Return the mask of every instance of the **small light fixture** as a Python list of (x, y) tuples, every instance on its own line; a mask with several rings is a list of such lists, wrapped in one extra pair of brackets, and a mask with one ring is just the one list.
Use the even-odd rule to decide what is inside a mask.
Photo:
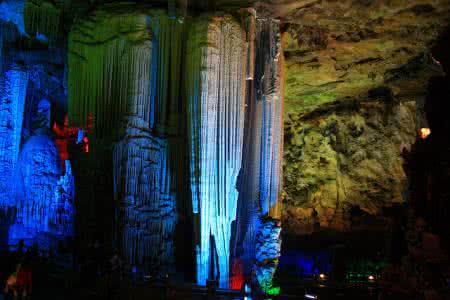
[(304, 294), (305, 298), (310, 299), (317, 299), (319, 298), (315, 295), (310, 294), (306, 293)]
[(326, 280), (327, 276), (325, 275), (327, 274), (321, 273), (319, 275), (320, 280)]
[(373, 275), (369, 275), (368, 278), (369, 281), (374, 281), (375, 280), (375, 276)]
[(419, 131), (420, 136), (422, 139), (426, 139), (431, 133), (431, 132), (430, 128), (420, 128)]

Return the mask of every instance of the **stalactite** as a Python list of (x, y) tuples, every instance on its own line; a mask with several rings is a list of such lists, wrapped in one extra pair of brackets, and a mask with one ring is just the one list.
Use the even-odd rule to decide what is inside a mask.
[(43, 0), (26, 0), (24, 11), (24, 19), (25, 31), (29, 34), (35, 35), (38, 34), (42, 34), (48, 37), (53, 38), (57, 38), (61, 31), (62, 11), (61, 9), (57, 7), (51, 2)]
[[(146, 25), (146, 17), (142, 14), (125, 14), (113, 17), (100, 10), (88, 19), (83, 20), (74, 25), (69, 37), (69, 74), (68, 78), (69, 96), (69, 120), (73, 127), (85, 127), (90, 113), (94, 118), (93, 123), (95, 135), (100, 137), (113, 135), (117, 130), (117, 120), (120, 120), (123, 114), (137, 115), (145, 120), (149, 119), (150, 102), (148, 83), (148, 77), (150, 73), (151, 55), (151, 35), (149, 29)], [(137, 96), (135, 107), (129, 103), (130, 94)], [(119, 37), (115, 38), (116, 33)]]
[(258, 76), (255, 82), (256, 96), (258, 101), (262, 101), (263, 110), (262, 112), (261, 153), (262, 157), (261, 162), (260, 189), (260, 203), (263, 215), (269, 214), (269, 209), (276, 205), (279, 198), (281, 174), (282, 146), (282, 132), (283, 98), (281, 86), (281, 68), (279, 64), (279, 60), (281, 49), (279, 22), (275, 20), (258, 19), (257, 30), (258, 51), (263, 51), (257, 54), (257, 71)]
[(236, 187), (237, 178), (241, 167), (244, 117), (246, 55), (245, 36), (240, 24), (230, 16), (197, 19), (193, 22), (188, 37), (186, 69), (186, 87), (189, 110), (190, 145), (191, 163), (191, 185), (194, 214), (200, 219), (198, 231), (199, 240), (197, 244), (197, 280), (199, 284), (205, 284), (210, 266), (211, 247), (210, 236), (212, 236), (219, 261), (214, 276), (219, 278), (221, 286), (227, 286), (229, 265), (231, 226), (235, 219), (238, 194)]
[[(256, 20), (253, 12), (248, 10), (242, 19), (242, 24), (230, 16), (202, 16), (184, 23), (169, 17), (165, 12), (132, 6), (111, 4), (104, 6), (88, 17), (75, 24), (69, 37), (69, 119), (73, 127), (84, 127), (90, 114), (94, 117), (92, 136), (114, 140), (114, 194), (120, 209), (122, 248), (128, 263), (158, 266), (154, 269), (163, 270), (173, 255), (173, 235), (176, 217), (176, 200), (182, 185), (183, 151), (182, 138), (184, 105), (187, 105), (190, 165), (190, 184), (195, 228), (197, 259), (197, 279), (200, 284), (205, 284), (210, 268), (214, 264), (213, 276), (219, 278), (221, 287), (228, 283), (231, 232), (239, 201), (239, 212), (233, 255), (243, 257), (245, 268), (256, 255), (256, 236), (262, 216), (276, 216), (275, 209), (279, 197), (282, 143), (282, 93), (280, 60), (279, 23), (273, 20)], [(184, 83), (180, 81), (185, 23), (189, 23), (186, 43)], [(180, 101), (180, 86), (185, 90), (185, 99)], [(246, 113), (245, 100), (250, 110)], [(246, 86), (250, 89), (246, 98)], [(217, 263), (211, 258), (217, 256)]]
[(69, 160), (65, 162), (66, 173), (61, 176), (59, 157), (58, 152), (53, 140), (46, 133), (42, 130), (27, 140), (21, 152), (17, 170), (15, 175), (14, 196), (16, 212), (15, 221), (9, 228), (9, 244), (15, 244), (21, 239), (29, 246), (36, 242), (41, 249), (51, 249), (56, 250), (60, 241), (64, 242), (67, 237), (73, 236), (74, 232), (74, 181)]
[(244, 25), (246, 33), (247, 53), (247, 65), (246, 80), (254, 80), (255, 64), (255, 50), (256, 28), (256, 11), (253, 9), (247, 9), (242, 11), (242, 21)]
[(247, 109), (243, 156), (243, 166), (238, 187), (239, 192), (238, 215), (236, 227), (233, 238), (233, 257), (237, 260), (242, 260), (244, 264), (244, 271), (247, 276), (252, 272), (258, 246), (255, 242), (257, 233), (261, 226), (261, 219), (268, 215), (278, 217), (276, 212), (279, 200), (281, 171), (282, 147), (282, 127), (283, 101), (281, 81), (282, 75), (282, 59), (280, 55), (280, 39), (279, 24), (276, 20), (257, 18), (253, 29), (256, 33), (254, 81), (248, 81), (249, 91), (247, 95)]
[(168, 17), (166, 11), (141, 9), (125, 5), (110, 5), (96, 11), (94, 15), (76, 24), (70, 35), (69, 50), (69, 107), (70, 121), (79, 126), (85, 122), (89, 112), (94, 116), (93, 134), (98, 137), (108, 137), (116, 140), (113, 152), (114, 180), (114, 193), (120, 212), (118, 229), (125, 258), (128, 264), (142, 266), (162, 275), (172, 270), (174, 261), (173, 237), (176, 221), (176, 192), (180, 184), (179, 174), (182, 174), (182, 147), (173, 150), (174, 145), (181, 145), (179, 136), (182, 128), (180, 89), (180, 76), (183, 24)]
[[(111, 10), (98, 10), (92, 17), (76, 24), (72, 29), (69, 40), (69, 119), (77, 128), (86, 123), (89, 112), (93, 115), (96, 136), (104, 136), (117, 126), (117, 121), (124, 115), (135, 115), (147, 121), (149, 128), (165, 131), (167, 126), (176, 125), (179, 106), (179, 70), (181, 62), (181, 47), (184, 25), (170, 18), (162, 11), (154, 10), (140, 13), (124, 11), (116, 14)], [(130, 103), (133, 94), (139, 95), (137, 105)], [(93, 21), (97, 27), (92, 28)], [(149, 73), (153, 74), (149, 80)]]

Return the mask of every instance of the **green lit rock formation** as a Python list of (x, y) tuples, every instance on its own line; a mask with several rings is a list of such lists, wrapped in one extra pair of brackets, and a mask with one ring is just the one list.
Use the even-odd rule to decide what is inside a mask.
[(300, 1), (289, 1), (281, 6), (276, 4), (263, 6), (273, 13), (285, 14), (284, 52), (286, 59), (284, 179), (284, 200), (285, 208), (283, 217), (285, 233), (294, 235), (308, 233), (322, 229), (352, 230), (351, 209), (359, 209), (370, 215), (380, 215), (383, 208), (404, 202), (407, 182), (403, 166), (402, 150), (408, 150), (415, 141), (418, 128), (428, 126), (424, 117), (425, 92), (430, 77), (442, 75), (442, 70), (438, 62), (429, 54), (430, 48), (447, 25), (450, 5), (447, 1)]

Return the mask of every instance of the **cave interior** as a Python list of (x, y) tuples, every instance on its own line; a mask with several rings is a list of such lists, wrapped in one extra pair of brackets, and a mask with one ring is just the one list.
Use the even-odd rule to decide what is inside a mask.
[[(248, 287), (263, 295), (303, 294), (305, 282), (350, 285), (358, 282), (364, 287), (383, 286), (383, 274), (389, 266), (411, 259), (432, 276), (447, 278), (447, 284), (435, 288), (440, 294), (450, 296), (450, 138), (449, 98), (450, 92), (450, 3), (445, 0), (413, 0), (409, 1), (365, 0), (322, 1), (308, 0), (192, 0), (118, 1), (108, 0), (0, 0), (0, 248), (2, 285), (19, 259), (38, 257), (46, 262), (40, 271), (53, 266), (61, 278), (71, 276), (70, 288), (80, 290), (87, 282), (100, 282), (110, 258), (121, 258), (121, 272), (134, 281), (151, 280), (247, 292)], [(88, 275), (94, 263), (98, 275)]]

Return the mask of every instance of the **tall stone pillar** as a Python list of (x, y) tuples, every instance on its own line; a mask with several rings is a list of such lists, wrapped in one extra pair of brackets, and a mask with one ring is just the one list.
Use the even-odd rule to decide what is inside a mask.
[(191, 184), (193, 213), (196, 220), (197, 282), (204, 285), (207, 279), (219, 279), (220, 286), (228, 286), (230, 247), (232, 224), (236, 217), (238, 194), (236, 187), (242, 161), (243, 132), (245, 113), (245, 86), (246, 58), (245, 35), (240, 22), (228, 15), (223, 16), (206, 16), (195, 19), (191, 25), (187, 39), (186, 84), (191, 164)]
[(105, 5), (88, 18), (82, 20), (73, 27), (69, 43), (69, 118), (77, 127), (86, 123), (88, 115), (93, 115), (93, 136), (109, 141), (112, 151), (114, 202), (111, 198), (111, 206), (117, 207), (117, 222), (116, 227), (117, 241), (128, 264), (138, 266), (161, 275), (173, 271), (174, 255), (173, 237), (176, 223), (176, 201), (182, 155), (183, 147), (174, 150), (183, 127), (180, 117), (182, 104), (179, 96), (181, 48), (183, 24), (169, 17), (165, 11), (125, 4)]
[[(261, 269), (263, 261), (276, 261), (280, 253), (280, 223), (276, 220), (279, 216), (279, 208), (281, 185), (281, 169), (283, 137), (282, 123), (283, 109), (282, 66), (281, 42), (279, 21), (269, 18), (256, 17), (256, 21), (246, 23), (253, 23), (255, 32), (254, 75), (248, 82), (250, 89), (246, 99), (247, 107), (244, 140), (243, 163), (240, 180), (238, 185), (239, 195), (237, 222), (232, 244), (233, 250), (232, 254), (237, 263), (242, 263), (245, 275), (249, 276), (255, 270), (260, 284), (264, 285), (271, 280), (259, 280), (262, 276), (273, 276), (276, 266), (270, 263), (269, 271)], [(240, 274), (233, 274), (233, 276), (240, 276)]]

